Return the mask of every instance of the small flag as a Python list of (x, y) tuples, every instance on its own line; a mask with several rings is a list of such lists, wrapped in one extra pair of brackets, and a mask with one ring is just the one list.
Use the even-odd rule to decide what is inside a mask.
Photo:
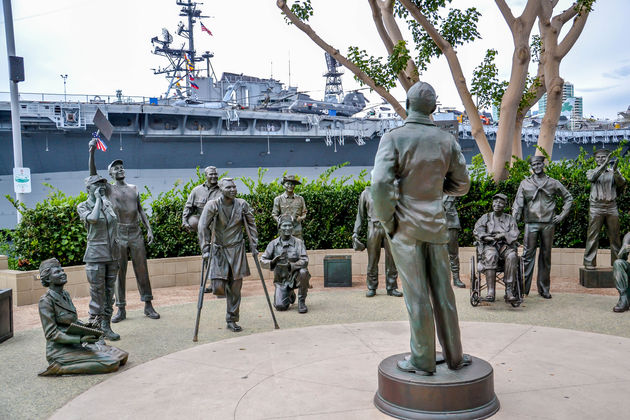
[(190, 60), (187, 54), (188, 53), (184, 53), (184, 58), (188, 64), (190, 64)]
[(189, 83), (191, 84), (191, 88), (192, 86), (193, 88), (198, 90), (199, 88), (199, 86), (193, 82)]
[(207, 33), (212, 36), (213, 35), (211, 31), (201, 22), (200, 21), (202, 31)]
[(107, 147), (103, 141), (99, 138), (97, 140), (97, 149), (98, 149), (104, 152), (107, 150)]
[(193, 75), (191, 74), (189, 74), (189, 79), (190, 81), (194, 81), (195, 79)]

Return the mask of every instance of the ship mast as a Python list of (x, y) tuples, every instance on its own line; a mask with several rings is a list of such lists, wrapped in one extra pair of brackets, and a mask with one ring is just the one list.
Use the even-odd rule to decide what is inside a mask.
[[(154, 48), (153, 54), (165, 57), (169, 60), (169, 66), (153, 69), (154, 74), (164, 74), (169, 84), (164, 96), (168, 99), (171, 94), (171, 90), (175, 90), (175, 96), (182, 98), (193, 98), (195, 90), (190, 83), (198, 76), (199, 72), (195, 63), (206, 60), (208, 77), (210, 77), (210, 71), (209, 58), (213, 57), (212, 53), (207, 52), (200, 57), (196, 56), (194, 45), (194, 26), (198, 19), (209, 17), (202, 15), (197, 6), (201, 4), (190, 0), (176, 0), (176, 4), (181, 7), (179, 16), (186, 18), (186, 24), (180, 21), (175, 34), (188, 40), (188, 49), (184, 43), (178, 48), (172, 47), (173, 38), (167, 29), (163, 27), (161, 39), (156, 36), (150, 40)], [(184, 82), (184, 86), (179, 82)]]

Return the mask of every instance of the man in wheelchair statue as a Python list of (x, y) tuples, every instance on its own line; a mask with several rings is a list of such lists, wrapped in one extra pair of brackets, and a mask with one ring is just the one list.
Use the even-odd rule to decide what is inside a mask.
[(504, 279), (507, 300), (513, 302), (518, 300), (515, 290), (519, 267), (519, 260), (517, 252), (517, 240), (519, 233), (518, 227), (514, 217), (504, 212), (507, 202), (507, 197), (500, 193), (493, 196), (493, 212), (485, 214), (476, 222), (473, 233), (477, 241), (479, 260), (485, 274), (487, 285), (487, 296), (482, 300), (490, 302), (495, 301), (496, 274), (502, 261), (504, 265)]

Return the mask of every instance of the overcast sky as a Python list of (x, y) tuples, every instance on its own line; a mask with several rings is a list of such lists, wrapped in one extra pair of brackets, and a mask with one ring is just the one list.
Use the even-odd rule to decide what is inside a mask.
[[(26, 81), (19, 85), (20, 92), (63, 93), (63, 81), (59, 74), (68, 74), (67, 89), (69, 94), (113, 95), (118, 88), (126, 95), (159, 96), (167, 87), (164, 77), (153, 75), (151, 68), (166, 64), (164, 59), (151, 54), (150, 38), (160, 34), (164, 26), (174, 34), (179, 19), (179, 8), (173, 0), (12, 0), (17, 54), (25, 59)], [(323, 51), (295, 27), (286, 25), (274, 0), (244, 0), (216, 1), (208, 0), (200, 7), (209, 18), (202, 20), (215, 36), (202, 33), (196, 24), (195, 42), (198, 53), (208, 50), (214, 53), (213, 65), (218, 76), (225, 71), (263, 77), (272, 76), (286, 84), (290, 83), (317, 98), (323, 98), (325, 64)], [(599, 0), (589, 18), (581, 37), (561, 65), (561, 76), (575, 85), (575, 95), (583, 97), (585, 116), (593, 115), (613, 119), (630, 105), (630, 50), (628, 46), (628, 18), (630, 14), (630, 0)], [(324, 39), (345, 53), (350, 45), (366, 49), (377, 56), (386, 54), (372, 22), (370, 8), (365, 0), (313, 0), (316, 12), (310, 23)], [(479, 26), (483, 39), (457, 48), (468, 81), (489, 47), (499, 50), (498, 62), (503, 77), (509, 77), (512, 47), (510, 32), (492, 0), (454, 0), (453, 5), (463, 7), (474, 4), (482, 14)], [(444, 59), (433, 62), (421, 78), (435, 86), (442, 105), (463, 108)], [(4, 22), (2, 18), (0, 81), (0, 91), (8, 92), (8, 76)], [(345, 89), (359, 87), (347, 71), (343, 79)], [(526, 0), (508, 1), (515, 14), (519, 14)], [(560, 0), (557, 10), (561, 11), (572, 3), (567, 0)], [(398, 99), (404, 100), (404, 90), (398, 88), (393, 92)], [(379, 101), (378, 95), (368, 95), (374, 103)], [(185, 41), (175, 36), (174, 46)]]

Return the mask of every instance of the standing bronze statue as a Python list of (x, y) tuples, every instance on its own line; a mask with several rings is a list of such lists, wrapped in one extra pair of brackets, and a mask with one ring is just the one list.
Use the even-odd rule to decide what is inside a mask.
[(457, 197), (446, 195), (443, 198), (443, 203), (448, 231), (448, 249), (450, 266), (453, 279), (453, 285), (460, 288), (466, 288), (465, 284), (461, 281), (459, 276), (460, 270), (458, 234), (461, 227), (456, 206), (457, 201)]
[[(524, 218), (525, 225), (523, 258), (524, 270), (524, 294), (529, 295), (535, 263), (536, 248), (540, 247), (538, 258), (538, 266), (537, 287), (539, 295), (546, 299), (550, 299), (550, 281), (551, 255), (555, 225), (563, 221), (569, 213), (573, 200), (572, 196), (566, 188), (558, 181), (546, 175), (544, 171), (544, 156), (534, 156), (529, 159), (533, 175), (526, 178), (520, 183), (513, 206), (513, 216), (517, 222)], [(556, 215), (556, 200), (559, 196), (563, 199), (563, 205), (561, 213)]]
[(248, 230), (250, 238), (250, 244), (254, 253), (257, 245), (257, 231), (254, 218), (249, 205), (245, 200), (236, 197), (237, 189), (232, 178), (223, 178), (219, 184), (222, 193), (221, 197), (207, 202), (199, 220), (198, 231), (200, 247), (205, 260), (210, 259), (210, 278), (212, 282), (212, 288), (215, 295), (226, 295), (227, 312), (226, 316), (227, 328), (235, 332), (243, 330), (238, 324), (241, 296), (242, 278), (251, 275), (247, 261), (243, 233), (243, 228)]
[(611, 160), (611, 151), (604, 149), (599, 149), (594, 152), (597, 167), (587, 171), (587, 178), (591, 184), (589, 203), (589, 220), (584, 257), (584, 268), (593, 269), (597, 266), (596, 261), (599, 240), (599, 236), (602, 225), (606, 225), (611, 251), (611, 266), (617, 258), (621, 243), (619, 217), (616, 200), (617, 196), (621, 193), (626, 184), (626, 180), (617, 168), (618, 160)]
[(278, 225), (279, 226), (281, 216), (286, 215), (291, 216), (294, 222), (293, 236), (303, 240), (302, 222), (306, 219), (307, 211), (303, 197), (294, 193), (295, 186), (302, 183), (293, 175), (288, 175), (283, 177), (282, 184), (285, 188), (285, 192), (279, 196), (275, 197), (273, 205), (272, 216)]
[(116, 371), (127, 362), (128, 354), (120, 349), (97, 342), (99, 337), (102, 332), (78, 321), (77, 311), (68, 292), (64, 290), (64, 286), (67, 281), (66, 275), (57, 258), (51, 258), (41, 262), (39, 269), (39, 277), (43, 286), (49, 288), (45, 295), (41, 297), (38, 304), (40, 317), (46, 340), (46, 357), (49, 364), (48, 368), (38, 375), (43, 376), (53, 376), (73, 374), (87, 374), (108, 373)]
[(627, 260), (630, 252), (630, 233), (627, 233), (624, 237), (621, 247), (618, 253), (618, 259), (613, 264), (613, 275), (616, 289), (619, 293), (619, 301), (613, 309), (614, 312), (624, 312), (628, 310), (630, 306), (630, 289), (629, 284), (630, 264)]
[(206, 178), (204, 183), (193, 188), (188, 197), (182, 213), (182, 225), (184, 229), (193, 232), (197, 232), (199, 218), (206, 203), (221, 196), (221, 191), (218, 185), (218, 175), (217, 168), (213, 166), (207, 166), (204, 171)]
[(359, 240), (359, 235), (362, 225), (364, 219), (367, 223), (367, 246), (368, 260), (366, 281), (368, 290), (365, 297), (371, 297), (375, 296), (378, 285), (378, 266), (381, 254), (381, 248), (385, 248), (385, 263), (386, 285), (387, 295), (399, 297), (404, 296), (398, 289), (397, 281), (398, 273), (391, 253), (390, 246), (386, 239), (385, 231), (380, 221), (375, 218), (374, 213), (374, 204), (372, 196), (370, 192), (370, 186), (366, 186), (360, 196), (356, 218), (352, 237), (353, 241), (353, 246), (355, 250), (362, 250), (366, 248)]
[(113, 312), (114, 288), (118, 271), (119, 257), (119, 249), (117, 235), (117, 227), (118, 219), (112, 204), (106, 196), (107, 181), (98, 175), (92, 175), (85, 180), (89, 199), (78, 204), (77, 209), (80, 218), (87, 230), (87, 245), (83, 260), (86, 264), (85, 269), (90, 288), (90, 301), (89, 305), (90, 323), (96, 325), (100, 325), (105, 337), (110, 340), (117, 340), (121, 337), (111, 330), (111, 319)]
[(476, 222), (473, 233), (480, 246), (481, 263), (486, 276), (487, 286), (487, 295), (485, 300), (491, 302), (495, 300), (496, 273), (502, 261), (504, 266), (504, 282), (508, 301), (516, 301), (515, 288), (518, 274), (519, 262), (517, 251), (517, 240), (520, 233), (515, 218), (504, 212), (507, 202), (507, 196), (499, 193), (493, 196), (493, 212), (485, 214)]
[[(204, 183), (193, 188), (188, 197), (182, 213), (182, 227), (186, 230), (192, 232), (197, 232), (199, 219), (204, 207), (207, 202), (215, 199), (221, 197), (221, 190), (218, 185), (219, 176), (216, 167), (212, 166), (207, 166), (204, 171), (206, 178)], [(206, 293), (212, 293), (212, 288), (209, 284), (204, 291)]]
[[(147, 216), (142, 206), (136, 185), (127, 184), (125, 180), (125, 172), (122, 160), (116, 159), (109, 164), (108, 169), (109, 175), (116, 182), (112, 185), (108, 183), (105, 184), (105, 192), (106, 196), (113, 206), (118, 219), (117, 230), (119, 266), (115, 288), (116, 304), (118, 311), (112, 318), (111, 322), (116, 323), (126, 319), (126, 279), (129, 256), (131, 256), (132, 264), (141, 301), (145, 303), (144, 314), (151, 319), (159, 319), (160, 315), (155, 310), (152, 305), (152, 290), (148, 272), (146, 250), (140, 222), (146, 227), (148, 243), (153, 243), (153, 233)], [(94, 155), (96, 147), (96, 141), (94, 138), (90, 143), (89, 167), (91, 176), (97, 175), (94, 159)]]
[(295, 302), (296, 298), (294, 290), (298, 288), (298, 313), (306, 313), (308, 309), (305, 302), (307, 295), (310, 276), (307, 268), (308, 264), (308, 258), (304, 244), (301, 239), (292, 236), (294, 222), (289, 214), (280, 217), (280, 228), (281, 236), (271, 241), (260, 258), (262, 266), (274, 271), (274, 284), (275, 288), (274, 301), (274, 307), (280, 311), (287, 310), (291, 304)]
[(430, 117), (436, 107), (436, 93), (428, 83), (418, 82), (409, 89), (407, 100), (408, 117), (402, 127), (391, 130), (382, 137), (378, 148), (372, 173), (372, 195), (374, 202), (374, 214), (382, 223), (389, 237), (393, 257), (402, 281), (405, 302), (409, 315), (411, 334), (411, 357), (397, 362), (399, 370), (425, 375), (432, 375), (436, 370), (436, 351), (435, 340), (436, 330), (448, 368), (456, 370), (471, 363), (470, 356), (463, 354), (454, 293), (450, 283), (450, 278), (447, 243), (448, 235), (442, 200), (443, 194), (458, 196), (466, 194), (471, 186), (464, 157), (455, 137), (435, 126)]

